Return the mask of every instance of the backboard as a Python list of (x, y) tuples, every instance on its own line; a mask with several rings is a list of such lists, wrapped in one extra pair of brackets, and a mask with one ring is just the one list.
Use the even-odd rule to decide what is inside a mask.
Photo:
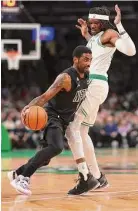
[[(21, 24), (15, 23), (2, 23), (1, 26), (2, 31), (1, 50), (1, 59), (3, 60), (7, 60), (7, 56), (5, 56), (5, 52), (12, 50), (13, 50), (17, 51), (20, 55), (20, 60), (39, 60), (41, 57), (41, 49), (40, 30), (40, 24), (27, 24), (19, 23)], [(32, 38), (32, 34), (35, 29), (36, 33), (36, 38), (34, 41)]]

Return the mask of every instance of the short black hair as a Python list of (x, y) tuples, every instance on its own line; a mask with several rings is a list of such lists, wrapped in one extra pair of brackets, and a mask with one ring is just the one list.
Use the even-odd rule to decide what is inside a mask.
[[(105, 15), (109, 16), (110, 19), (110, 10), (105, 6), (101, 6), (103, 7), (94, 7), (89, 10), (89, 14), (94, 14)], [(103, 26), (103, 30), (109, 29), (110, 28), (114, 29), (115, 28), (111, 23), (110, 21), (106, 20), (99, 20), (102, 22)]]
[(92, 54), (92, 51), (90, 50), (91, 49), (83, 45), (79, 45), (81, 46), (77, 46), (74, 50), (72, 56), (75, 57), (80, 58), (81, 57), (83, 53), (87, 53)]

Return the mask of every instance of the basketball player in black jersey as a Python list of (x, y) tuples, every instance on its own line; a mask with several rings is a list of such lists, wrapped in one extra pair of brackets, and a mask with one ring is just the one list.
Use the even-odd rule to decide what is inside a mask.
[[(24, 194), (30, 195), (31, 191), (29, 188), (29, 179), (34, 173), (38, 168), (44, 165), (48, 165), (51, 159), (62, 152), (64, 143), (64, 136), (67, 125), (68, 126), (69, 122), (73, 121), (75, 111), (80, 102), (84, 99), (86, 90), (88, 86), (89, 82), (88, 72), (92, 58), (92, 54), (90, 49), (84, 46), (77, 46), (73, 52), (73, 66), (69, 68), (64, 71), (58, 76), (54, 82), (45, 93), (32, 100), (29, 105), (25, 106), (22, 112), (22, 120), (24, 117), (25, 113), (29, 107), (35, 105), (43, 107), (46, 103), (46, 110), (48, 114), (48, 124), (44, 130), (43, 143), (43, 149), (36, 153), (36, 155), (32, 158), (24, 165), (20, 167), (15, 171), (9, 172), (8, 176), (11, 182), (11, 184), (15, 189)], [(87, 179), (86, 181), (83, 177), (77, 186), (78, 190), (77, 195), (87, 191), (91, 189), (95, 189), (99, 184), (97, 180), (88, 172)]]

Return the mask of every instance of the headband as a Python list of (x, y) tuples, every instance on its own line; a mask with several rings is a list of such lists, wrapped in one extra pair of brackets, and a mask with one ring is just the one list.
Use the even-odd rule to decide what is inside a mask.
[(91, 19), (89, 18), (94, 19), (107, 20), (109, 20), (109, 16), (105, 15), (93, 14), (89, 14), (88, 18)]

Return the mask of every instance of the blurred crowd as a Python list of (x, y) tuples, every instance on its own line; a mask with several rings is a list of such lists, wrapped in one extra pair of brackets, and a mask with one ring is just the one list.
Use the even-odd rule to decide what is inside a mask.
[[(137, 106), (138, 98), (138, 91), (130, 92), (122, 96), (117, 95), (114, 93), (110, 94), (110, 95), (106, 101), (101, 107), (99, 112), (97, 118), (95, 125), (91, 127), (89, 133), (94, 143), (95, 147), (134, 147), (138, 146), (138, 104)], [(35, 85), (29, 88), (23, 87), (18, 89), (14, 87), (10, 89), (6, 88), (2, 88), (2, 98), (1, 102), (2, 110), (1, 116), (2, 120), (2, 124), (5, 126), (9, 133), (10, 138), (12, 143), (12, 148), (40, 148), (40, 141), (42, 137), (42, 132), (36, 132), (29, 130), (22, 124), (20, 117), (20, 112), (25, 105), (32, 99), (40, 94), (40, 89)], [(67, 142), (65, 142), (65, 147), (68, 148)]]
[(20, 113), (23, 108), (29, 101), (41, 93), (37, 86), (33, 86), (29, 88), (30, 89), (23, 87), (25, 88), (18, 88), (20, 89), (14, 88), (14, 87), (10, 89), (6, 88), (2, 88), (1, 110), (1, 115), (2, 123), (8, 131), (12, 144), (12, 148), (35, 148), (39, 147), (39, 146), (40, 132), (34, 132), (25, 127), (24, 126), (21, 121), (20, 114)]
[(138, 99), (138, 91), (134, 92), (131, 92), (122, 96), (117, 95), (113, 93), (111, 96), (109, 96), (105, 103), (102, 105), (97, 117), (95, 125), (91, 128), (90, 129), (90, 136), (91, 136), (95, 146), (98, 147), (128, 147), (133, 147), (138, 146), (138, 103), (137, 105)]

